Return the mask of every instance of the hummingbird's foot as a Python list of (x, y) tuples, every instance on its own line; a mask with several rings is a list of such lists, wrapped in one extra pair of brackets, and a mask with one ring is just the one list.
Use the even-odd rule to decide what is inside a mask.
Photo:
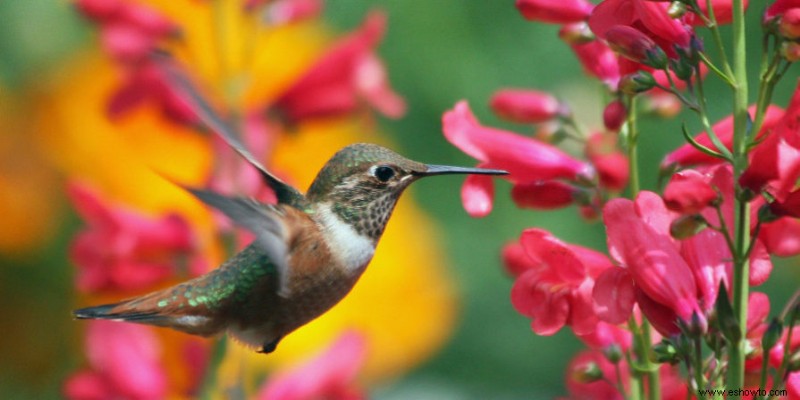
[(265, 343), (257, 352), (259, 353), (268, 354), (274, 351), (276, 348), (279, 342), (282, 338), (278, 338), (270, 342)]

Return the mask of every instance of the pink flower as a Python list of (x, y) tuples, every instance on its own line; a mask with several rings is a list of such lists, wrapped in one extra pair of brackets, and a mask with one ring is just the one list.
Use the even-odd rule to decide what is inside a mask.
[[(591, 166), (570, 156), (553, 146), (539, 141), (502, 130), (481, 126), (464, 100), (443, 115), (443, 131), (447, 140), (469, 155), (479, 160), (482, 166), (507, 170), (511, 174), (506, 178), (516, 184), (521, 184), (558, 179), (573, 180), (579, 177), (593, 174)], [(491, 179), (486, 176), (472, 176), (467, 178), (462, 194), (466, 209), (473, 215), (485, 215), (491, 208), (493, 186)]]
[[(732, 0), (713, 0), (711, 1), (717, 23), (720, 24), (727, 24), (731, 22), (733, 13)], [(701, 26), (705, 24), (702, 19), (698, 17), (693, 13), (687, 13), (684, 18), (689, 23), (696, 26)], [(703, 13), (707, 16), (708, 14), (706, 1), (700, 1), (698, 4)], [(745, 9), (750, 5), (748, 0), (743, 1)]]
[(160, 362), (161, 352), (157, 338), (148, 327), (132, 324), (121, 324), (110, 321), (95, 320), (89, 322), (86, 338), (86, 348), (90, 369), (73, 374), (64, 384), (64, 396), (72, 400), (96, 400), (112, 398), (147, 399), (163, 398), (166, 396), (167, 385), (166, 372)]
[(797, 39), (800, 35), (800, 6), (794, 8), (788, 9), (783, 15), (780, 22), (779, 27), (779, 31), (783, 37), (791, 39)]
[(691, 28), (682, 21), (671, 18), (666, 11), (666, 4), (642, 0), (605, 0), (595, 7), (589, 19), (589, 25), (592, 31), (600, 38), (606, 40), (608, 32), (616, 26), (622, 25), (637, 29), (652, 40), (671, 57), (677, 56), (673, 46), (688, 48), (692, 34)]
[(575, 197), (579, 191), (576, 187), (559, 181), (538, 181), (534, 182), (514, 185), (511, 192), (512, 199), (518, 207), (545, 210), (550, 210), (565, 207), (571, 204), (575, 201)]
[(277, 100), (274, 106), (278, 108), (289, 121), (296, 122), (309, 118), (341, 115), (353, 111), (364, 101), (388, 117), (397, 118), (405, 113), (405, 105), (404, 100), (389, 87), (384, 66), (374, 53), (373, 49), (381, 39), (385, 30), (386, 18), (382, 13), (374, 12), (368, 15), (360, 29), (344, 39), (326, 54), (301, 78), (282, 95)]
[(614, 25), (605, 32), (605, 39), (610, 48), (627, 59), (637, 62), (655, 67), (661, 67), (666, 65), (667, 61), (666, 56), (661, 48), (650, 38), (642, 32), (629, 26), (621, 25)]
[[(606, 204), (603, 211), (603, 219), (607, 230), (609, 250), (613, 258), (626, 267), (636, 286), (647, 298), (671, 311), (686, 322), (690, 321), (693, 313), (702, 314), (696, 295), (697, 287), (692, 270), (680, 254), (669, 234), (669, 222), (671, 218), (662, 201), (656, 194), (644, 191), (640, 193), (635, 202), (625, 199), (613, 199)], [(639, 301), (649, 319), (653, 320)], [(671, 333), (677, 332), (677, 325)]]
[(635, 71), (624, 68), (620, 65), (619, 57), (605, 44), (598, 40), (594, 40), (584, 44), (572, 44), (571, 47), (578, 58), (586, 73), (597, 78), (607, 85), (611, 90), (616, 90), (621, 77)]
[(517, 311), (532, 319), (531, 327), (538, 335), (553, 335), (565, 325), (570, 325), (576, 334), (587, 334), (594, 330), (598, 321), (592, 307), (592, 291), (595, 279), (602, 271), (612, 267), (609, 261), (604, 255), (589, 249), (564, 243), (542, 229), (526, 229), (521, 235), (520, 242), (526, 253), (534, 263), (530, 268), (520, 274), (513, 285), (511, 293), (511, 301)]
[[(680, 166), (685, 166), (701, 164), (714, 164), (720, 162), (720, 159), (712, 157), (698, 150), (690, 144), (686, 143), (666, 156), (662, 162), (662, 169), (674, 164)], [(712, 128), (726, 148), (731, 149), (733, 138), (733, 120), (732, 116), (728, 116), (714, 124)], [(770, 105), (766, 111), (762, 128), (756, 137), (760, 138), (767, 132), (782, 118), (784, 111), (779, 107)], [(714, 150), (715, 147), (708, 136), (706, 132), (702, 132), (694, 137), (697, 142)], [(749, 111), (752, 118), (755, 111), (755, 106), (750, 106)]]
[[(637, 304), (659, 332), (668, 336), (679, 331), (676, 321), (691, 322), (693, 313), (697, 315), (703, 325), (708, 314), (713, 308), (721, 281), (730, 290), (732, 268), (730, 251), (724, 238), (719, 232), (707, 229), (685, 240), (677, 241), (670, 236), (669, 227), (675, 216), (669, 212), (661, 199), (654, 192), (640, 192), (635, 202), (623, 198), (609, 201), (603, 211), (604, 222), (606, 226), (610, 253), (625, 268), (607, 270), (597, 278), (594, 294), (598, 316), (609, 323), (619, 323), (629, 318), (632, 308), (630, 298), (632, 292)], [(723, 196), (723, 214), (730, 223), (733, 209), (724, 207), (732, 202), (732, 175), (728, 167), (719, 167), (711, 175), (711, 183)], [(759, 285), (767, 279), (772, 267), (763, 245), (758, 241), (751, 257), (750, 285)], [(713, 223), (719, 223), (709, 216), (705, 217)], [(707, 209), (703, 213), (710, 214), (711, 210)]]
[[(145, 288), (175, 275), (182, 259), (192, 254), (195, 247), (190, 226), (178, 215), (169, 215), (158, 218), (147, 217), (125, 208), (107, 203), (98, 195), (84, 186), (73, 183), (68, 187), (68, 193), (75, 208), (88, 225), (86, 229), (78, 233), (71, 245), (71, 259), (78, 265), (77, 286), (81, 291), (88, 292), (112, 289), (134, 290)], [(205, 263), (200, 259), (191, 260), (190, 271), (195, 272), (205, 271)]]
[(698, 171), (692, 170), (684, 170), (673, 175), (666, 187), (664, 193), (664, 198), (667, 208), (673, 211), (684, 214), (694, 214), (698, 213), (707, 207), (718, 198), (718, 194), (711, 186), (706, 177)]
[(182, 99), (178, 93), (172, 87), (167, 78), (157, 65), (148, 60), (145, 62), (139, 63), (128, 71), (122, 80), (122, 84), (111, 96), (107, 105), (107, 114), (112, 120), (120, 117), (131, 110), (149, 101), (157, 104), (164, 116), (171, 121), (183, 124), (191, 124), (197, 120), (197, 116), (188, 103)]
[(787, 257), (800, 254), (800, 220), (792, 218), (783, 217), (773, 222), (762, 225), (759, 235), (759, 239), (763, 242), (768, 252), (777, 256), (783, 257)]
[(101, 40), (105, 49), (113, 58), (124, 63), (134, 63), (144, 60), (155, 46), (157, 41), (174, 34), (178, 31), (177, 25), (159, 13), (145, 6), (116, 0), (99, 1), (95, 0), (80, 0), (77, 4), (78, 9), (88, 17), (101, 24)]
[(765, 10), (764, 17), (764, 21), (766, 22), (770, 21), (775, 18), (780, 17), (790, 9), (800, 7), (800, 1), (796, 0), (776, 0)]
[(527, 20), (531, 20), (557, 24), (563, 24), (579, 22), (587, 18), (594, 7), (594, 5), (584, 0), (516, 0), (516, 6), (519, 11)]
[(796, 90), (785, 112), (771, 127), (771, 134), (752, 151), (749, 165), (740, 178), (738, 183), (757, 193), (763, 189), (769, 192), (780, 201), (794, 189), (795, 183), (800, 175), (800, 139), (797, 134), (800, 129), (800, 84)]
[(291, 370), (279, 372), (272, 376), (259, 392), (256, 398), (262, 400), (309, 400), (314, 399), (347, 400), (355, 400), (367, 398), (365, 394), (355, 383), (358, 373), (366, 360), (367, 352), (367, 344), (364, 337), (356, 332), (351, 331), (344, 333), (324, 351)]
[(544, 92), (532, 90), (510, 89), (505, 89), (495, 92), (490, 101), (490, 106), (497, 115), (512, 122), (525, 123), (535, 123), (544, 122), (554, 118), (568, 113), (564, 106), (553, 96)]

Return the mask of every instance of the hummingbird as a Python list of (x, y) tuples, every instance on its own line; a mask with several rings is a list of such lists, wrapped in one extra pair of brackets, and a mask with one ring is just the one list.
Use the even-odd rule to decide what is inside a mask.
[(501, 170), (423, 164), (406, 158), (384, 147), (365, 143), (352, 144), (335, 153), (322, 168), (305, 194), (284, 182), (264, 168), (240, 142), (234, 132), (200, 95), (188, 79), (162, 62), (165, 72), (184, 99), (204, 123), (259, 172), (264, 182), (275, 192), (277, 204), (269, 204), (247, 197), (226, 195), (200, 188), (182, 186), (199, 200), (224, 214), (237, 224), (253, 233), (254, 241), (219, 267), (205, 274), (174, 286), (120, 302), (78, 309), (73, 312), (76, 319), (104, 319), (166, 327), (191, 334), (209, 337), (225, 333), (261, 353), (271, 353), (285, 336), (326, 312), (346, 296), (369, 264), (399, 197), (410, 184), (422, 178), (447, 174), (477, 174), (502, 175), (508, 173)]

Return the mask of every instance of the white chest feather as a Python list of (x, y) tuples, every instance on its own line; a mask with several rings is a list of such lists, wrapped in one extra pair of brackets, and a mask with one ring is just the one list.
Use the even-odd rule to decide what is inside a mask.
[(343, 267), (349, 272), (360, 272), (369, 262), (373, 257), (375, 249), (373, 241), (367, 237), (358, 233), (348, 224), (344, 222), (330, 209), (330, 205), (326, 204), (319, 207), (317, 211), (317, 215), (325, 233), (325, 237), (332, 254)]

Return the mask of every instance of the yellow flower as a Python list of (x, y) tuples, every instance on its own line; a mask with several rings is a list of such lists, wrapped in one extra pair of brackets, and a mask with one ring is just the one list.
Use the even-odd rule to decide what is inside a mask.
[[(446, 259), (437, 246), (435, 228), (409, 196), (400, 203), (377, 250), (376, 257), (352, 293), (327, 314), (288, 336), (274, 353), (266, 357), (232, 343), (218, 372), (220, 389), (246, 381), (248, 393), (254, 393), (258, 380), (269, 368), (283, 368), (324, 347), (346, 329), (357, 329), (366, 336), (370, 353), (363, 377), (368, 381), (399, 375), (426, 359), (442, 345), (452, 328), (455, 315), (454, 291), (446, 270)], [(117, 201), (122, 201), (153, 213), (176, 210), (189, 219), (213, 248), (214, 227), (207, 209), (158, 175), (163, 174), (184, 183), (200, 185), (208, 178), (214, 161), (207, 137), (164, 120), (153, 106), (140, 107), (113, 124), (104, 115), (105, 102), (119, 80), (108, 61), (94, 54), (81, 56), (75, 64), (60, 73), (50, 98), (41, 106), (42, 139), (52, 160), (70, 177), (89, 181)], [(182, 42), (171, 49), (228, 107), (243, 107), (275, 97), (305, 70), (323, 50), (328, 38), (317, 24), (301, 24), (267, 30), (240, 16), (239, 2), (227, 1), (204, 2), (171, 0), (150, 3), (177, 22), (184, 31)], [(352, 117), (300, 125), (294, 133), (279, 136), (269, 167), (286, 174), (299, 188), (306, 188), (326, 159), (342, 146), (359, 141), (380, 142), (374, 127)], [(224, 22), (218, 25), (212, 19), (222, 16)]]

